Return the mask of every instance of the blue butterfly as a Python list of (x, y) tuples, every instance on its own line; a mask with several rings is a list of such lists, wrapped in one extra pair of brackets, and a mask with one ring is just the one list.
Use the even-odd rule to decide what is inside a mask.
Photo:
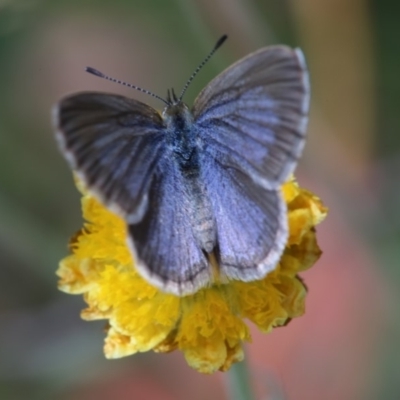
[[(118, 95), (93, 92), (83, 92), (62, 99), (55, 109), (56, 136), (62, 153), (92, 193), (127, 222), (129, 245), (138, 270), (148, 281), (163, 290), (178, 295), (190, 294), (214, 282), (216, 269), (221, 282), (231, 279), (249, 281), (260, 279), (276, 267), (288, 239), (287, 211), (280, 189), (293, 171), (304, 147), (309, 105), (309, 85), (307, 68), (301, 51), (283, 46), (275, 46), (263, 48), (238, 61), (215, 78), (200, 92), (191, 110), (181, 99), (194, 76), (227, 37), (223, 36), (206, 59), (190, 78), (179, 98), (172, 89), (165, 100), (153, 94), (166, 104), (162, 114), (144, 103)], [(88, 72), (115, 81), (93, 68), (87, 68)]]

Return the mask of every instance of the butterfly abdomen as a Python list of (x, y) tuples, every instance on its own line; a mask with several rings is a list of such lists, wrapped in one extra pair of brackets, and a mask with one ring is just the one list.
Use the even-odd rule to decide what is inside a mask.
[(212, 252), (216, 244), (216, 227), (211, 204), (208, 194), (204, 185), (200, 179), (183, 175), (184, 180), (187, 191), (187, 197), (188, 201), (186, 209), (186, 213), (191, 223), (193, 233), (199, 247), (208, 253)]

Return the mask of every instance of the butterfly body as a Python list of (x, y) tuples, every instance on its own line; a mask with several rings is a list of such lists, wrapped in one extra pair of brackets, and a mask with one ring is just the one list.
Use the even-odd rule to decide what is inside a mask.
[(184, 199), (181, 205), (189, 219), (191, 224), (196, 242), (201, 249), (208, 253), (212, 252), (216, 243), (216, 229), (210, 199), (202, 178), (202, 170), (204, 167), (201, 163), (201, 153), (202, 149), (201, 140), (197, 137), (193, 116), (187, 105), (180, 101), (167, 106), (163, 111), (162, 115), (166, 128), (166, 157), (172, 165), (169, 167), (177, 170), (178, 179), (177, 184), (181, 187), (184, 194)]
[(189, 109), (183, 102), (178, 102), (180, 103), (168, 105), (164, 110), (162, 115), (166, 128), (166, 140), (168, 148), (173, 152), (182, 170), (187, 169), (195, 168), (198, 163), (198, 155), (196, 143), (196, 139), (193, 134), (193, 117)]
[(77, 94), (64, 98), (55, 109), (55, 121), (59, 146), (71, 166), (93, 194), (108, 207), (126, 221), (129, 246), (139, 272), (152, 283), (163, 290), (179, 295), (190, 294), (213, 282), (214, 274), (209, 255), (213, 253), (217, 262), (219, 278), (248, 281), (262, 278), (276, 267), (288, 237), (286, 206), (280, 191), (281, 186), (293, 171), (304, 146), (309, 102), (308, 76), (302, 53), (284, 46), (273, 46), (253, 53), (229, 67), (202, 90), (190, 110), (172, 91), (162, 115), (144, 103), (113, 94), (90, 92)]

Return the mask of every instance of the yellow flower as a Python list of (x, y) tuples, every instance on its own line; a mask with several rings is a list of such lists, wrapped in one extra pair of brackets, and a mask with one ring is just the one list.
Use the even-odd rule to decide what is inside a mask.
[(249, 329), (244, 320), (251, 320), (262, 332), (269, 332), (274, 327), (282, 325), (292, 318), (303, 314), (306, 289), (297, 274), (313, 265), (321, 254), (316, 239), (314, 226), (325, 218), (327, 211), (318, 198), (300, 187), (292, 180), (283, 185), (282, 190), (288, 206), (289, 236), (287, 244), (278, 266), (262, 280), (250, 282), (232, 281), (226, 284), (205, 288), (192, 295), (180, 297), (162, 292), (148, 283), (136, 272), (126, 240), (126, 226), (122, 219), (108, 210), (93, 197), (77, 182), (79, 188), (83, 194), (82, 202), (83, 216), (86, 221), (83, 228), (71, 241), (72, 254), (61, 261), (58, 271), (60, 289), (71, 294), (83, 294), (88, 306), (82, 313), (82, 318), (87, 320), (108, 319), (108, 330), (104, 350), (106, 358), (117, 358), (145, 351), (168, 352), (178, 349), (182, 351), (189, 365), (203, 373), (211, 373), (217, 370), (226, 371), (234, 363), (243, 360), (242, 342), (251, 340)]

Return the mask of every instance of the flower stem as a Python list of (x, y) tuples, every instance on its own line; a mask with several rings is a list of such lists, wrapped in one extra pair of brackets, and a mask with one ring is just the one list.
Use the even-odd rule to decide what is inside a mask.
[(246, 362), (242, 361), (237, 363), (232, 366), (228, 373), (227, 380), (228, 395), (229, 400), (255, 400), (251, 384), (251, 379)]

